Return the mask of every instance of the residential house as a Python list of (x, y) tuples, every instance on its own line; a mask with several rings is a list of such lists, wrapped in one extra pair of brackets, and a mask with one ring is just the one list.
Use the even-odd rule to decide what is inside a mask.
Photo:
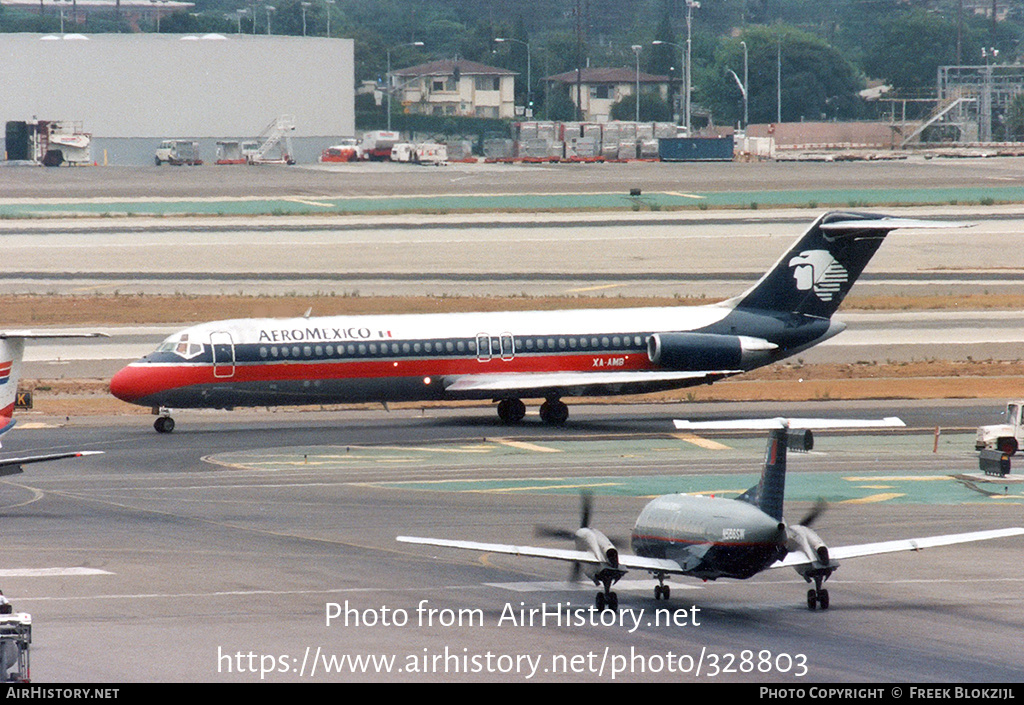
[[(545, 79), (552, 87), (563, 86), (568, 88), (570, 98), (574, 104), (580, 106), (582, 115), (581, 119), (586, 122), (607, 122), (613, 105), (636, 92), (638, 82), (641, 93), (649, 91), (657, 91), (662, 100), (668, 101), (671, 78), (663, 75), (652, 75), (629, 68), (585, 68), (578, 71), (574, 70), (549, 77)], [(577, 84), (582, 94), (582, 101), (577, 94)]]
[(393, 98), (405, 106), (406, 112), (416, 114), (492, 118), (513, 118), (515, 114), (515, 82), (516, 72), (462, 59), (446, 59), (392, 71)]

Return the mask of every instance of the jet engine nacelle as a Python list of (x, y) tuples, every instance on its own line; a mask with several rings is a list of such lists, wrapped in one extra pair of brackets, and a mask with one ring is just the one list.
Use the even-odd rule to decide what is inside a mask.
[(576, 530), (576, 544), (578, 550), (589, 552), (603, 560), (612, 568), (618, 568), (619, 561), (618, 552), (613, 543), (600, 531), (586, 527)]
[(791, 552), (799, 552), (821, 565), (826, 567), (829, 563), (829, 553), (826, 544), (813, 530), (805, 526), (797, 525), (787, 527), (787, 549)]
[(749, 369), (769, 362), (771, 352), (779, 347), (765, 339), (743, 336), (683, 332), (679, 333), (655, 333), (648, 338), (648, 354), (651, 362), (661, 368), (682, 371), (723, 370)]

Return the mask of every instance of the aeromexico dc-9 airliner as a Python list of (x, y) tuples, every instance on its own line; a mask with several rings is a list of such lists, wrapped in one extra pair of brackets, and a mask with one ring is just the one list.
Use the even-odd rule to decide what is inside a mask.
[(172, 408), (196, 408), (473, 399), (492, 399), (502, 423), (519, 423), (527, 411), (522, 399), (543, 399), (539, 416), (545, 424), (562, 425), (569, 416), (563, 397), (639, 394), (706, 384), (787, 358), (840, 333), (846, 325), (830, 319), (889, 231), (901, 228), (946, 228), (958, 225), (861, 213), (830, 212), (819, 217), (787, 253), (748, 291), (727, 301), (699, 307), (685, 306), (601, 310), (312, 317), (288, 319), (239, 319), (200, 324), (171, 335), (154, 352), (120, 370), (111, 380), (111, 392), (121, 400), (154, 408), (158, 432), (173, 431)]

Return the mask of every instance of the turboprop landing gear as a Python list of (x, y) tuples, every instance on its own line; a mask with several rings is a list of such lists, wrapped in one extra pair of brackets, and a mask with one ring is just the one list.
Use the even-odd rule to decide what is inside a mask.
[(821, 587), (824, 580), (823, 576), (814, 576), (815, 588), (808, 590), (807, 597), (807, 605), (810, 610), (815, 610), (817, 606), (822, 610), (827, 610), (830, 604), (830, 600), (828, 590)]
[(513, 425), (519, 423), (525, 417), (526, 411), (526, 406), (519, 398), (506, 398), (499, 401), (497, 407), (498, 415), (502, 423), (508, 425)]
[(654, 587), (654, 597), (656, 601), (660, 599), (669, 600), (671, 592), (670, 590), (670, 586), (664, 583), (665, 576), (662, 573), (656, 576), (660, 584)]
[(563, 425), (569, 417), (569, 411), (567, 405), (555, 396), (546, 400), (541, 406), (539, 411), (541, 420), (548, 425), (557, 426)]
[(159, 433), (171, 433), (174, 429), (175, 423), (173, 419), (170, 415), (170, 410), (165, 408), (161, 408), (153, 411), (159, 416), (154, 423), (155, 430)]
[(616, 593), (610, 590), (613, 580), (609, 579), (603, 581), (603, 591), (597, 592), (595, 602), (596, 608), (600, 611), (607, 610), (616, 612), (618, 608), (618, 598)]

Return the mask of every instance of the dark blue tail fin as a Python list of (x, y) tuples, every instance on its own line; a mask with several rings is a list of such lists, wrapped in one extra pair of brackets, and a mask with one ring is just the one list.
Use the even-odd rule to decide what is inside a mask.
[(788, 428), (778, 428), (770, 431), (762, 474), (758, 485), (751, 488), (737, 499), (754, 505), (761, 509), (764, 513), (781, 522), (783, 514), (788, 443)]
[(754, 287), (730, 302), (738, 308), (801, 314), (827, 319), (835, 312), (888, 233), (902, 227), (921, 227), (950, 226), (946, 223), (939, 224), (861, 213), (829, 212), (820, 217), (801, 238)]

